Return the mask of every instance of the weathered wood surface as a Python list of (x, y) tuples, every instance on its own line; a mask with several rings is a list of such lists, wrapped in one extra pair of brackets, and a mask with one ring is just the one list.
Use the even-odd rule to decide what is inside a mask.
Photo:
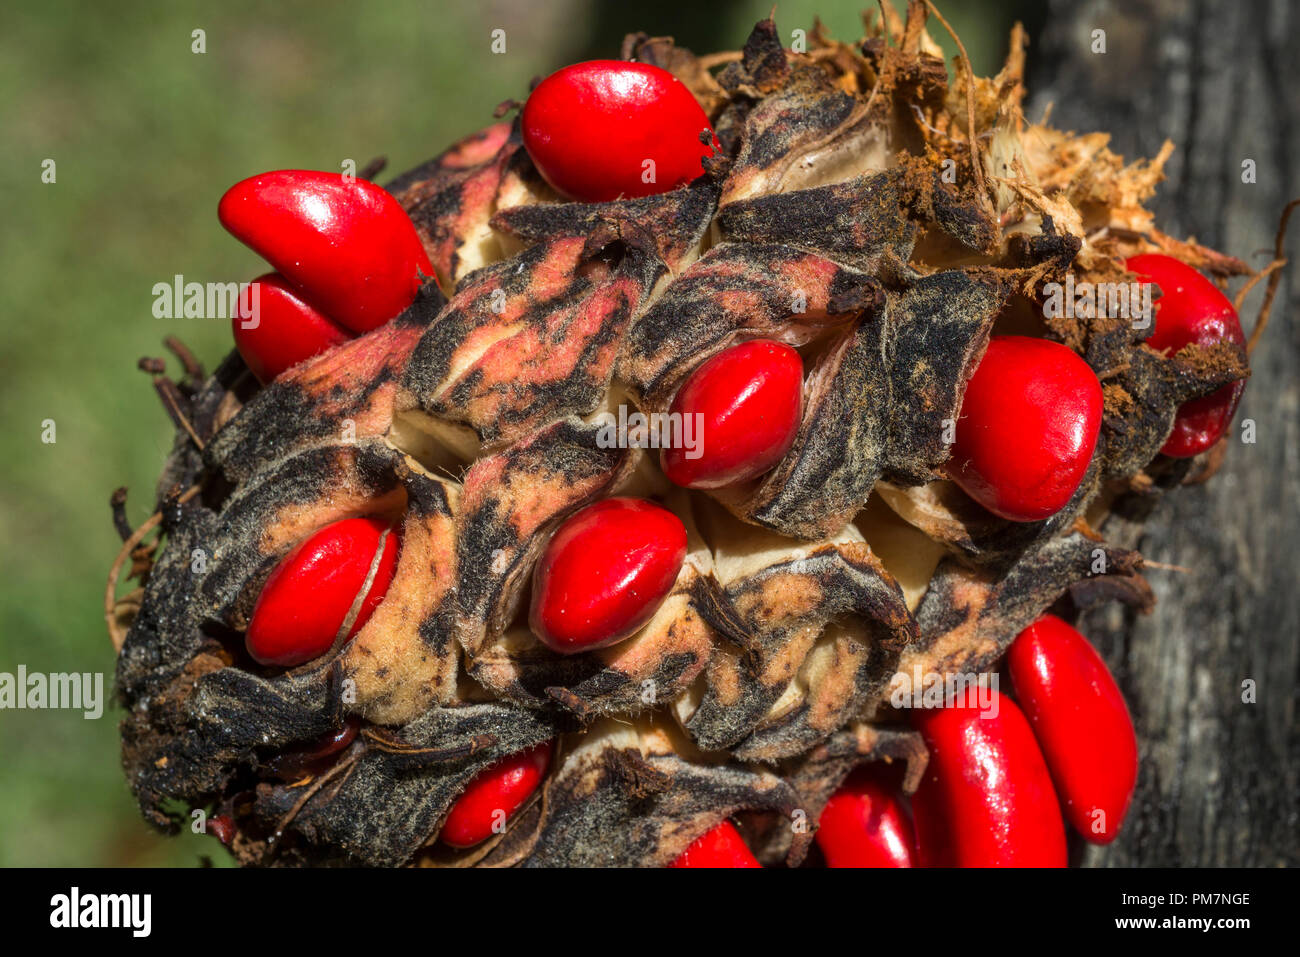
[[(1253, 374), (1238, 416), (1237, 435), (1222, 469), (1208, 485), (1180, 490), (1160, 504), (1144, 529), (1124, 528), (1148, 559), (1190, 568), (1149, 572), (1160, 601), (1153, 615), (1136, 618), (1115, 608), (1094, 612), (1084, 624), (1115, 672), (1135, 717), (1141, 744), (1141, 772), (1134, 806), (1121, 838), (1110, 848), (1075, 849), (1086, 865), (1261, 866), (1300, 864), (1300, 731), (1296, 724), (1300, 689), (1300, 467), (1300, 218), (1297, 214), (1288, 247), (1290, 262), (1269, 326), (1253, 358)], [(1260, 0), (1199, 3), (1150, 0), (1120, 3), (1050, 0), (1051, 15), (1030, 50), (1030, 115), (1036, 118), (1051, 100), (1054, 125), (1078, 130), (1109, 129), (1113, 147), (1127, 158), (1154, 155), (1166, 137), (1178, 146), (1155, 204), (1166, 232), (1195, 238), (1259, 267), (1269, 262), (1279, 212), (1300, 193), (1300, 57), (1293, 44), (1300, 31), (1300, 4)], [(1256, 422), (1257, 444), (1240, 442), (1242, 419)], [(1106, 30), (1107, 53), (1091, 53), (1092, 30)], [(1241, 183), (1242, 160), (1257, 164), (1257, 184)], [(1248, 331), (1261, 297), (1256, 291), (1242, 313)], [(1257, 702), (1243, 703), (1243, 680), (1257, 683)]]

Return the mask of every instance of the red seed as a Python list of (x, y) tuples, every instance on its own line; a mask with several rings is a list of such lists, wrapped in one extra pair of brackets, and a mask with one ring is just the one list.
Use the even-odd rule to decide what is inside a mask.
[[(1162, 292), (1155, 305), (1154, 330), (1146, 342), (1153, 348), (1176, 353), (1189, 344), (1210, 345), (1226, 340), (1245, 348), (1245, 338), (1237, 312), (1222, 291), (1198, 271), (1178, 260), (1161, 254), (1145, 254), (1130, 258), (1125, 266), (1144, 280), (1156, 283)], [(1214, 445), (1227, 431), (1245, 387), (1243, 380), (1225, 386), (1206, 396), (1186, 402), (1179, 409), (1172, 432), (1160, 452), (1173, 458), (1194, 456)]]
[(236, 315), (232, 317), (232, 328), (236, 347), (253, 374), (264, 384), (274, 379), (289, 368), (352, 338), (351, 332), (337, 325), (313, 307), (280, 274), (272, 272), (259, 277), (250, 283), (256, 290), (257, 311), (253, 316)]
[(1086, 839), (1096, 844), (1107, 844), (1118, 835), (1133, 795), (1138, 769), (1137, 738), (1125, 701), (1100, 655), (1082, 634), (1054, 615), (1045, 615), (1015, 638), (1006, 660), (1018, 699), (1040, 745), (1069, 823)]
[(733, 824), (725, 820), (695, 840), (681, 855), (667, 866), (673, 868), (758, 868), (762, 866), (754, 856)]
[(1036, 521), (1052, 516), (1070, 500), (1086, 473), (1095, 448), (1101, 424), (1103, 398), (1100, 383), (1090, 367), (1068, 347), (1046, 340), (1020, 336), (994, 336), (966, 389), (948, 468), (950, 476), (973, 498), (996, 515), (1014, 521)]
[(684, 430), (687, 416), (701, 415), (701, 426), (694, 434), (700, 444), (693, 451), (680, 442), (661, 451), (661, 466), (671, 481), (691, 489), (714, 489), (755, 478), (772, 468), (791, 448), (800, 426), (803, 364), (797, 352), (786, 344), (765, 340), (757, 340), (730, 347), (702, 364), (685, 381), (673, 401), (669, 412), (681, 414)]
[(857, 768), (830, 799), (819, 820), (815, 838), (829, 868), (916, 867), (915, 837), (910, 817), (888, 769), (867, 765)]
[(306, 745), (284, 750), (265, 763), (264, 769), (272, 775), (292, 780), (306, 773), (319, 773), (332, 764), (335, 757), (355, 740), (360, 726), (360, 719), (349, 715), (339, 727), (328, 732)]
[(673, 587), (686, 555), (687, 537), (684, 525), (673, 513), (649, 501), (632, 498), (610, 498), (584, 508), (559, 526), (534, 569), (529, 625), (540, 640), (553, 650), (564, 655), (606, 646), (630, 636), (652, 617)]
[(475, 845), (492, 835), (517, 811), (539, 786), (547, 771), (553, 754), (553, 742), (547, 741), (526, 750), (510, 755), (481, 772), (453, 804), (440, 832), (441, 841), (453, 847), (463, 848)]
[(558, 192), (589, 203), (668, 192), (703, 175), (702, 159), (714, 151), (699, 140), (706, 129), (716, 145), (708, 118), (687, 87), (668, 71), (654, 65), (612, 60), (597, 60), (570, 65), (545, 78), (530, 94), (521, 115), (523, 143), (540, 173)]
[[(291, 550), (271, 572), (257, 601), (246, 634), (248, 652), (261, 664), (285, 666), (299, 665), (328, 651), (366, 580), (382, 536), (390, 524), (374, 517), (341, 520), (325, 527)], [(354, 637), (381, 601), (394, 577), (398, 554), (398, 534), (394, 531), (388, 535), (375, 577), (347, 637)]]
[(355, 740), (360, 727), (360, 719), (354, 716), (347, 717), (341, 726), (323, 735), (303, 752), (303, 756), (309, 760), (314, 761), (333, 756), (343, 750)]
[(233, 840), (236, 832), (234, 820), (230, 815), (219, 814), (207, 819), (206, 832), (213, 835), (224, 845), (228, 847)]
[(432, 277), (434, 272), (414, 227), (397, 201), (382, 188), (358, 178), (316, 171), (282, 170), (251, 177), (231, 187), (220, 201), (218, 215), (226, 229), (265, 258), (319, 310), (334, 321), (359, 334), (374, 329), (401, 313), (413, 300), (421, 284), (420, 276)]
[(991, 866), (1054, 867), (1067, 865), (1065, 833), (1059, 807), (1046, 764), (1025, 718), (1013, 701), (993, 690), (987, 714), (974, 705), (963, 702), (948, 707), (916, 711), (913, 717), (931, 753), (922, 783), (912, 800), (920, 865), (924, 866), (986, 867)]

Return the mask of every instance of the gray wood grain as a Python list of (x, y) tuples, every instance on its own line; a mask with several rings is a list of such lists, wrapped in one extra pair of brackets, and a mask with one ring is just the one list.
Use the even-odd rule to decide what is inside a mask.
[[(1120, 534), (1152, 560), (1187, 567), (1189, 572), (1150, 570), (1159, 603), (1152, 616), (1138, 617), (1113, 607), (1093, 612), (1082, 624), (1116, 673), (1138, 727), (1142, 760), (1137, 795), (1122, 835), (1110, 848), (1076, 848), (1076, 858), (1091, 866), (1261, 866), (1300, 863), (1300, 732), (1296, 721), (1300, 687), (1300, 585), (1296, 578), (1300, 542), (1300, 312), (1296, 266), (1300, 261), (1300, 221), (1296, 216), (1287, 249), (1291, 262), (1254, 364), (1225, 464), (1208, 485), (1178, 490), (1161, 502), (1144, 528), (1124, 524)], [(1114, 149), (1129, 158), (1154, 155), (1166, 137), (1178, 146), (1154, 205), (1164, 231), (1192, 237), (1259, 267), (1269, 262), (1279, 213), (1287, 201), (1300, 195), (1300, 50), (1300, 4), (1278, 2), (1070, 2), (1050, 0), (1051, 16), (1030, 53), (1031, 118), (1053, 101), (1053, 125), (1079, 130), (1109, 129)], [(1241, 183), (1241, 162), (1249, 157), (1257, 163), (1257, 184)], [(1240, 442), (1242, 419), (1256, 421), (1257, 443)], [(1107, 53), (1090, 52), (1091, 32), (1106, 30)], [(1248, 333), (1261, 297), (1256, 291), (1242, 312)], [(1242, 703), (1242, 683), (1249, 678), (1258, 686), (1256, 703)]]

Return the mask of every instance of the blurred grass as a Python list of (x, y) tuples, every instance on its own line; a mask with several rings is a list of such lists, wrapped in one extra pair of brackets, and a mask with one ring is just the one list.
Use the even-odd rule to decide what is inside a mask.
[[(528, 2), (339, 4), (227, 2), (223, 4), (47, 1), (7, 3), (0, 17), (0, 118), (6, 160), (0, 183), (0, 249), (4, 295), (0, 381), (4, 480), (0, 487), (0, 671), (102, 671), (111, 686), (113, 661), (101, 611), (103, 577), (120, 543), (110, 524), (107, 497), (116, 485), (129, 486), (128, 513), (136, 524), (152, 511), (153, 485), (172, 433), (146, 377), (133, 368), (141, 355), (160, 355), (163, 336), (177, 334), (212, 368), (229, 347), (228, 325), (220, 320), (159, 320), (152, 316), (152, 285), (178, 274), (200, 282), (249, 279), (264, 269), (259, 260), (218, 228), (214, 208), (225, 186), (265, 168), (333, 168), (387, 154), (393, 175), (488, 121), (497, 102), (526, 94), (529, 79), (572, 60), (616, 54), (627, 30), (670, 36), (698, 51), (738, 47), (771, 3)], [(0, 711), (0, 865), (194, 865), (204, 853), (226, 860), (211, 839), (190, 835), (172, 842), (153, 834), (138, 817), (118, 765), (115, 709), (96, 722), (64, 711)], [(980, 1), (943, 5), (981, 72), (997, 70), (1012, 17), (1007, 4)], [(860, 35), (859, 3), (799, 0), (777, 10), (783, 37), (819, 13), (835, 35), (848, 40)], [(506, 29), (507, 53), (489, 53), (490, 31)], [(49, 157), (57, 163), (57, 183), (41, 183), (41, 163)], [(206, 54), (190, 52), (194, 29), (206, 30)], [(44, 419), (56, 420), (57, 442), (41, 443)]]

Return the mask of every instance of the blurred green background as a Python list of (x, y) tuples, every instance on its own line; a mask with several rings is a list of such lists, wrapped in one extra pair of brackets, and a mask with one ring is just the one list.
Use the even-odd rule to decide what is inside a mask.
[[(0, 511), (0, 672), (103, 672), (110, 690), (114, 660), (102, 617), (103, 582), (120, 542), (109, 521), (108, 494), (119, 485), (129, 486), (128, 513), (136, 525), (152, 511), (154, 481), (171, 440), (171, 428), (137, 359), (161, 354), (164, 335), (181, 336), (210, 369), (231, 346), (226, 321), (153, 318), (151, 288), (178, 273), (199, 282), (250, 279), (265, 269), (261, 261), (218, 227), (215, 205), (227, 185), (265, 169), (299, 167), (335, 170), (349, 157), (360, 167), (380, 153), (391, 161), (382, 181), (435, 153), (455, 138), (489, 123), (499, 101), (525, 96), (530, 78), (576, 60), (616, 56), (626, 31), (670, 35), (698, 52), (738, 48), (771, 0), (620, 2), (498, 0), (484, 3), (410, 2), (351, 4), (226, 2), (219, 4), (8, 0), (0, 14), (0, 133), (6, 162), (0, 184), (0, 258), (4, 309), (0, 374), (2, 404)], [(119, 768), (115, 709), (94, 722), (72, 711), (0, 711), (0, 865), (195, 865), (203, 855), (228, 863), (213, 839), (190, 834), (170, 841), (150, 831), (138, 816)], [(978, 73), (996, 71), (1012, 21), (1034, 17), (1034, 3), (949, 0), (940, 6), (967, 46)], [(857, 39), (865, 0), (799, 0), (780, 4), (776, 19), (783, 36), (820, 16), (837, 38)], [(489, 52), (492, 30), (506, 30), (506, 54)], [(56, 183), (40, 182), (45, 159), (56, 161)], [(45, 419), (56, 421), (56, 443), (40, 440)], [(195, 29), (205, 30), (206, 53), (191, 52)]]

